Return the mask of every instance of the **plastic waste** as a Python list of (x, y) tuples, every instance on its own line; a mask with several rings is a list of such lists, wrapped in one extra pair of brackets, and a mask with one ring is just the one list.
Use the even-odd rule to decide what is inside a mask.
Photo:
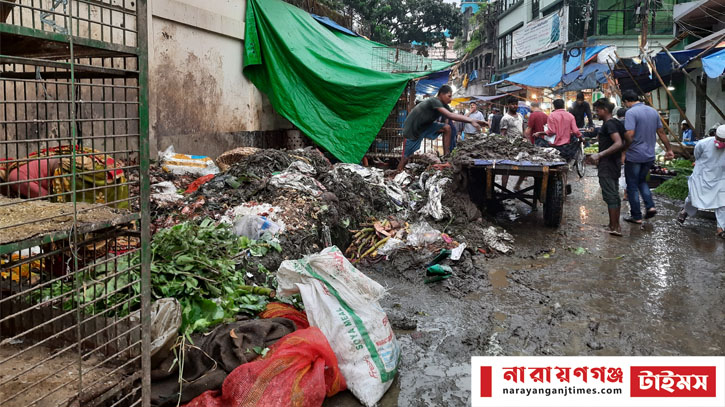
[(400, 239), (394, 238), (390, 238), (384, 245), (377, 250), (379, 255), (387, 256), (402, 248), (406, 247), (406, 243)]
[(452, 181), (450, 178), (434, 175), (425, 181), (425, 188), (428, 192), (428, 202), (421, 208), (420, 213), (431, 217), (436, 220), (441, 220), (450, 214), (450, 209), (443, 207), (442, 200), (445, 185)]
[(381, 169), (365, 167), (355, 164), (349, 164), (344, 163), (340, 164), (335, 164), (331, 173), (336, 180), (339, 176), (339, 172), (343, 170), (350, 171), (359, 175), (368, 183), (370, 184), (379, 186), (385, 189), (386, 193), (393, 203), (398, 206), (401, 207), (405, 206), (407, 199), (407, 194), (395, 180), (391, 181), (384, 178), (384, 173)]
[(202, 176), (213, 174), (217, 174), (221, 171), (211, 158), (206, 156), (181, 154), (175, 152), (173, 144), (165, 150), (159, 153), (159, 160), (163, 169), (174, 174), (181, 175), (188, 174)]
[(461, 243), (458, 247), (454, 248), (451, 252), (451, 257), (450, 255), (451, 260), (455, 261), (460, 260), (465, 249), (466, 249), (467, 245), (466, 243)]
[(441, 238), (441, 232), (431, 227), (426, 221), (415, 224), (410, 227), (410, 232), (407, 237), (406, 242), (409, 246), (418, 247), (438, 242)]
[(318, 328), (324, 333), (337, 357), (340, 369), (350, 390), (365, 406), (372, 407), (379, 401), (390, 386), (397, 372), (401, 352), (387, 316), (377, 301), (386, 293), (382, 286), (353, 267), (338, 248), (334, 246), (296, 261), (283, 261), (277, 273), (279, 294), (285, 296), (301, 293), (310, 325)]
[[(182, 310), (178, 301), (174, 298), (162, 298), (152, 303), (151, 310), (151, 346), (150, 350), (152, 365), (155, 365), (167, 358), (178, 337), (182, 322)], [(139, 323), (141, 318), (140, 311), (135, 311), (129, 315), (129, 319), (132, 325)], [(132, 358), (138, 356), (140, 350), (133, 346), (127, 357)], [(134, 330), (131, 334), (132, 341), (136, 341), (141, 340), (139, 330)]]
[(250, 239), (255, 240), (259, 240), (265, 233), (269, 233), (275, 235), (281, 230), (281, 226), (265, 217), (256, 215), (246, 215), (234, 222), (233, 229), (234, 233), (238, 236), (245, 236)]
[(272, 176), (269, 181), (269, 184), (278, 188), (288, 188), (297, 190), (308, 193), (313, 196), (317, 197), (323, 194), (327, 189), (310, 174), (314, 174), (316, 170), (310, 165), (299, 161), (295, 161), (283, 172)]
[(151, 186), (152, 193), (150, 198), (154, 201), (158, 203), (173, 203), (183, 199), (183, 195), (177, 193), (177, 188), (172, 182), (168, 181), (163, 182), (152, 185)]

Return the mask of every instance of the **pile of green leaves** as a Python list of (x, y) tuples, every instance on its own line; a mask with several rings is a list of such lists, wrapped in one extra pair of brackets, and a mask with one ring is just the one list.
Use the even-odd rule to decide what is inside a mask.
[(157, 233), (152, 242), (152, 294), (154, 298), (174, 297), (178, 299), (182, 307), (182, 332), (206, 331), (210, 327), (226, 320), (233, 320), (238, 313), (255, 314), (265, 309), (269, 297), (250, 293), (245, 287), (244, 272), (237, 270), (235, 259), (242, 255), (263, 256), (271, 249), (281, 252), (281, 247), (275, 243), (251, 240), (245, 237), (237, 237), (232, 231), (230, 226), (225, 224), (216, 224), (210, 219), (205, 219), (201, 223), (185, 222)]
[(693, 162), (689, 160), (685, 159), (676, 159), (671, 162), (665, 165), (669, 170), (677, 171), (677, 174), (687, 175), (691, 175), (693, 171)]
[[(239, 313), (254, 315), (264, 310), (269, 300), (268, 296), (251, 292), (257, 290), (245, 285), (245, 270), (238, 270), (237, 259), (243, 256), (264, 256), (271, 250), (282, 251), (278, 243), (263, 240), (257, 241), (235, 235), (228, 224), (216, 224), (210, 218), (200, 222), (188, 221), (160, 231), (153, 237), (151, 245), (152, 255), (151, 273), (152, 299), (174, 297), (180, 302), (182, 309), (182, 333), (188, 333), (204, 331), (221, 322), (234, 320)], [(80, 277), (82, 281), (77, 291), (73, 282), (58, 281), (46, 288), (37, 291), (36, 302), (64, 296), (63, 309), (71, 309), (76, 302), (86, 313), (95, 314), (105, 312), (107, 316), (124, 316), (138, 308), (140, 301), (140, 257), (138, 252), (132, 255), (119, 258), (116, 262), (103, 263), (94, 267)], [(267, 270), (260, 266), (258, 271), (269, 275), (267, 281), (270, 286), (276, 286), (274, 278)]]
[(688, 178), (685, 174), (680, 174), (675, 177), (664, 182), (655, 189), (653, 191), (654, 193), (672, 198), (672, 199), (683, 200), (687, 198), (689, 191)]

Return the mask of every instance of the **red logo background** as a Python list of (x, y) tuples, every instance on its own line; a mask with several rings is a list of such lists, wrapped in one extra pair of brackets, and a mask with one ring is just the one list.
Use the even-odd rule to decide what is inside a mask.
[[(630, 391), (631, 397), (716, 397), (716, 366), (630, 366)], [(696, 383), (695, 379), (690, 381), (691, 385), (690, 389), (678, 387), (679, 378), (675, 377), (673, 386), (671, 386), (672, 392), (666, 390), (662, 388), (662, 380), (659, 380), (660, 385), (658, 390), (654, 385), (647, 389), (640, 389), (640, 379), (639, 375), (644, 371), (648, 371), (655, 375), (659, 375), (664, 376), (668, 374), (664, 371), (671, 371), (676, 375), (707, 375), (706, 384), (706, 390), (702, 388), (694, 389), (691, 387)]]

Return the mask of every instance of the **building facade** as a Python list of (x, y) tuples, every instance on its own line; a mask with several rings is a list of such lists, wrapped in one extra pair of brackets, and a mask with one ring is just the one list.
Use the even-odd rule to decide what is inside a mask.
[[(667, 43), (673, 39), (673, 10), (676, 0), (650, 0), (650, 7), (647, 13), (642, 5), (646, 0), (503, 0), (499, 2), (500, 11), (498, 17), (496, 46), (498, 55), (497, 61), (498, 73), (504, 75), (520, 71), (531, 63), (561, 51), (559, 48), (521, 58), (514, 58), (512, 54), (514, 32), (528, 23), (558, 12), (564, 7), (568, 7), (568, 48), (580, 46), (585, 38), (584, 31), (588, 24), (586, 37), (588, 45), (616, 45), (618, 54), (622, 57), (630, 57), (638, 55), (643, 21), (647, 20), (647, 38), (650, 43), (657, 41)], [(587, 9), (589, 5), (589, 9), (587, 25)]]

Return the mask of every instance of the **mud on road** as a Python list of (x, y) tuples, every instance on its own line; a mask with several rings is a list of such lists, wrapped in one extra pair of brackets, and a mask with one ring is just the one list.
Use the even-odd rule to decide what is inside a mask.
[[(725, 241), (715, 238), (715, 220), (696, 218), (681, 228), (674, 220), (679, 207), (670, 202), (657, 200), (659, 215), (643, 227), (623, 224), (624, 237), (616, 238), (601, 231), (608, 220), (596, 177), (570, 180), (574, 192), (567, 200), (563, 225), (558, 229), (545, 228), (540, 213), (515, 205), (516, 217), (499, 216), (497, 222), (514, 236), (516, 243), (514, 255), (491, 258), (467, 253), (460, 261), (450, 263), (457, 275), (438, 284), (424, 285), (425, 264), (434, 256), (417, 253), (399, 253), (388, 261), (360, 267), (362, 271), (388, 288), (390, 293), (382, 302), (395, 329), (403, 352), (398, 378), (381, 402), (381, 406), (457, 406), (470, 404), (470, 357), (490, 355), (722, 355), (725, 351)], [(359, 406), (348, 391), (326, 401), (325, 406)], [(625, 202), (622, 214), (629, 208)]]

